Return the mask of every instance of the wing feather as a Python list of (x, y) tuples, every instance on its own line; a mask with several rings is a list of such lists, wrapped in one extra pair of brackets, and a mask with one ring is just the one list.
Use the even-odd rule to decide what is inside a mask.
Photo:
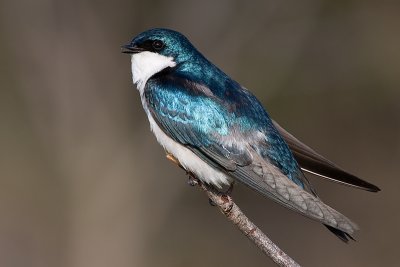
[(253, 188), (282, 205), (288, 208), (298, 212), (307, 217), (321, 222), (326, 225), (330, 226), (343, 231), (349, 234), (351, 234), (358, 229), (357, 225), (343, 215), (338, 212), (324, 203), (317, 197), (311, 193), (304, 190), (284, 175), (278, 168), (262, 159), (258, 155), (254, 154), (254, 162), (250, 165), (238, 168), (233, 175), (236, 179)]
[(288, 132), (277, 123), (273, 121), (274, 125), (289, 146), (296, 160), (304, 171), (335, 182), (350, 186), (369, 191), (374, 192), (381, 191), (378, 187), (351, 174), (345, 171), (327, 159), (320, 155), (312, 149), (300, 141), (295, 137)]

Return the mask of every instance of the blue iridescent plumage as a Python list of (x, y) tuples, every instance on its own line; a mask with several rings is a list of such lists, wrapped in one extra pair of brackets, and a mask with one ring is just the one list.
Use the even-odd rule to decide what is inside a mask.
[[(175, 150), (179, 160), (185, 160), (186, 167), (207, 182), (211, 181), (216, 185), (227, 177), (237, 180), (279, 203), (306, 216), (321, 222), (331, 231), (345, 242), (358, 227), (344, 216), (322, 202), (304, 176), (302, 170), (345, 184), (376, 192), (379, 188), (344, 171), (292, 136), (271, 119), (261, 104), (253, 94), (228, 76), (208, 60), (180, 33), (166, 29), (152, 29), (140, 34), (124, 47), (124, 52), (132, 54), (132, 76), (141, 94), (143, 105), (149, 118), (150, 124), (159, 142), (167, 149)], [(206, 179), (201, 168), (207, 169), (209, 174), (219, 176), (217, 180)], [(188, 156), (193, 161), (186, 161)]]
[[(274, 127), (267, 113), (257, 99), (251, 93), (229, 78), (217, 68), (206, 71), (202, 71), (209, 63), (203, 58), (196, 62), (196, 68), (191, 61), (190, 68), (197, 69), (188, 75), (186, 63), (178, 64), (177, 69), (164, 71), (161, 75), (156, 75), (148, 81), (146, 85), (145, 94), (150, 104), (164, 128), (179, 142), (189, 145), (207, 148), (209, 146), (221, 146), (216, 136), (228, 138), (235, 131), (239, 130), (245, 136), (252, 138), (254, 132), (262, 133), (265, 137), (252, 145), (262, 157), (267, 158), (285, 174), (298, 185), (304, 187), (304, 177), (287, 145)], [(254, 140), (248, 140), (250, 144)]]

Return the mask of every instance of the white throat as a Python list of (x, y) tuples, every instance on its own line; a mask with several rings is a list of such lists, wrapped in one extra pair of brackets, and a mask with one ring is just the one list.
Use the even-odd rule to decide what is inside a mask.
[(147, 81), (150, 77), (168, 67), (172, 67), (176, 66), (176, 62), (174, 62), (173, 58), (164, 56), (156, 53), (145, 51), (137, 54), (133, 54), (131, 58), (131, 63), (132, 75), (133, 83), (137, 85), (141, 95), (142, 95), (145, 85)]

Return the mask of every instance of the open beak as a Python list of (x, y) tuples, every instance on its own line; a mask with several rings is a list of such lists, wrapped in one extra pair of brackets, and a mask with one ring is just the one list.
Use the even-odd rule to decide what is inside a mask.
[(131, 44), (127, 44), (122, 46), (121, 47), (121, 52), (124, 53), (129, 54), (133, 54), (137, 53), (142, 52), (145, 50), (141, 48), (136, 46), (132, 46)]

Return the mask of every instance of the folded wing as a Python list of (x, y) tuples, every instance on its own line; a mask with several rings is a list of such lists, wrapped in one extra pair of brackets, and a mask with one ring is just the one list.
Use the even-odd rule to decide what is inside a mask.
[(369, 191), (374, 192), (381, 191), (378, 187), (355, 176), (345, 171), (327, 159), (320, 155), (312, 149), (300, 141), (284, 129), (277, 123), (273, 121), (274, 125), (289, 146), (296, 160), (304, 171), (335, 182), (350, 186)]

